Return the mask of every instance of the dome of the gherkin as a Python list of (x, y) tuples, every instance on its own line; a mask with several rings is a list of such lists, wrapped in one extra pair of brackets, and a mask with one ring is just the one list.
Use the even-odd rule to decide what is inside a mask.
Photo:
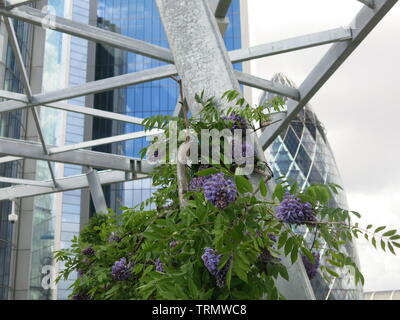
[[(311, 106), (308, 103), (303, 110), (296, 116), (269, 147), (266, 152), (267, 158), (274, 173), (275, 177), (287, 177), (290, 181), (295, 182), (302, 188), (315, 184), (322, 183), (333, 183), (343, 186), (334, 156), (328, 141), (326, 131), (324, 127), (317, 117)], [(355, 285), (353, 276), (348, 273), (342, 273), (340, 278), (336, 280), (333, 285), (329, 284), (318, 274), (311, 282), (317, 298), (322, 300), (329, 299), (337, 300), (348, 299), (362, 299), (362, 290)], [(272, 77), (271, 81), (277, 84), (293, 88), (297, 88), (296, 84), (283, 73), (277, 73)], [(345, 193), (343, 191), (331, 201), (331, 206), (347, 209), (347, 201)], [(260, 99), (260, 106), (278, 95), (264, 92)], [(358, 262), (357, 254), (354, 246), (350, 245), (345, 247), (345, 251)], [(312, 235), (305, 234), (306, 240), (312, 242)], [(289, 98), (284, 98), (286, 104)]]

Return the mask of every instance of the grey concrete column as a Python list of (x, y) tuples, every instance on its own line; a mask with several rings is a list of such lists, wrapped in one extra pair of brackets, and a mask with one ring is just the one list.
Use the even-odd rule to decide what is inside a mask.
[[(30, 277), (31, 266), (32, 248), (33, 217), (34, 205), (34, 198), (27, 198), (21, 200), (20, 214), (17, 228), (17, 246), (14, 253), (15, 257), (14, 282), (14, 300), (25, 300), (29, 299)], [(46, 34), (45, 29), (38, 27), (34, 27), (33, 34), (30, 79), (33, 93), (40, 93), (42, 89), (42, 79), (43, 69), (44, 49)], [(34, 120), (31, 112), (28, 112), (26, 118), (26, 133), (24, 138), (27, 140), (38, 141), (37, 132)], [(36, 180), (36, 161), (25, 159), (23, 169), (23, 179)], [(37, 1), (36, 8), (40, 9), (47, 4), (47, 0)]]
[[(201, 106), (195, 102), (194, 96), (204, 90), (206, 97), (221, 97), (224, 92), (234, 89), (240, 91), (240, 86), (234, 75), (233, 67), (231, 63), (214, 15), (208, 5), (208, 0), (156, 0), (173, 55), (177, 69), (183, 81), (185, 96), (194, 116), (198, 115), (201, 110)], [(299, 261), (289, 268), (291, 282), (280, 280), (277, 284), (280, 291), (288, 299), (315, 299), (313, 291), (304, 269), (303, 263)], [(264, 157), (263, 151), (257, 153), (260, 158)], [(290, 265), (288, 261), (284, 261), (285, 265)]]

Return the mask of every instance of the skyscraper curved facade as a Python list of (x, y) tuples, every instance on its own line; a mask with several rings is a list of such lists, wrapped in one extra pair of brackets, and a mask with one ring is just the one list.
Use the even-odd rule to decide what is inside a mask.
[[(314, 184), (327, 184), (331, 183), (343, 186), (336, 162), (323, 125), (318, 119), (311, 106), (307, 105), (290, 123), (288, 127), (284, 130), (281, 133), (266, 151), (267, 158), (274, 173), (275, 177), (286, 177), (293, 183), (297, 183), (301, 189), (303, 189)], [(319, 275), (311, 281), (315, 293), (318, 300), (353, 300), (362, 298), (362, 290), (355, 285), (354, 277), (350, 274), (340, 269), (336, 270), (341, 276), (329, 284)], [(331, 200), (330, 206), (339, 208), (348, 209), (347, 201), (345, 192), (341, 192)], [(272, 79), (273, 82), (291, 87), (296, 88), (294, 82), (282, 74), (276, 74)], [(358, 263), (357, 253), (353, 245), (349, 245), (344, 250)], [(264, 93), (260, 100), (260, 105), (275, 97), (275, 94)], [(306, 239), (312, 241), (313, 235), (305, 234)]]

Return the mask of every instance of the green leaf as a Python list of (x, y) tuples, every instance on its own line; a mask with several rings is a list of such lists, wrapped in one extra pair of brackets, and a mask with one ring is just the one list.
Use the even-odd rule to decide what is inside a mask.
[(267, 195), (267, 187), (265, 183), (264, 178), (261, 178), (260, 181), (260, 192), (263, 197), (266, 197)]
[(372, 244), (376, 249), (377, 247), (376, 239), (374, 236), (372, 239)]
[(313, 255), (311, 251), (304, 247), (301, 247), (301, 249), (302, 253), (306, 256), (311, 263), (312, 263), (316, 262), (313, 260), (315, 260)]
[(294, 241), (293, 237), (292, 237), (290, 238), (289, 238), (286, 242), (284, 251), (286, 256), (288, 256), (290, 252), (291, 252), (293, 247)]
[(354, 211), (349, 211), (352, 213), (356, 216), (356, 217), (361, 218), (361, 216), (358, 212)]
[(196, 285), (191, 277), (189, 275), (188, 280), (188, 284), (189, 290), (192, 296), (192, 299), (197, 299), (198, 295), (198, 290)]
[(386, 226), (384, 226), (377, 228), (374, 232), (374, 233), (378, 233), (386, 228)]
[(389, 241), (387, 244), (390, 251), (393, 255), (396, 255), (395, 251), (393, 247)]
[(228, 290), (230, 290), (231, 286), (232, 271), (233, 267), (232, 269), (232, 264), (231, 264), (227, 273), (226, 281)]
[(400, 244), (396, 242), (392, 242), (392, 246), (393, 244), (396, 248), (400, 248)]
[(275, 197), (280, 201), (282, 201), (285, 195), (285, 190), (283, 186), (281, 185), (283, 184), (277, 184), (277, 185), (273, 194), (273, 200)]
[(295, 245), (292, 250), (291, 255), (291, 259), (293, 265), (298, 259), (299, 252), (298, 251), (298, 247)]
[(340, 276), (336, 273), (336, 272), (329, 268), (325, 266), (324, 269), (331, 275), (337, 278)]
[(198, 176), (202, 177), (212, 175), (220, 172), (220, 171), (214, 168), (210, 168), (208, 169), (207, 169), (200, 171), (196, 173), (196, 176)]
[(390, 236), (390, 240), (400, 240), (400, 235), (396, 235), (391, 237)]
[(382, 250), (386, 252), (386, 244), (382, 239), (381, 241), (381, 246)]
[(287, 240), (289, 232), (289, 230), (287, 230), (283, 232), (280, 236), (278, 242), (278, 249), (281, 249), (285, 244)]
[(287, 269), (284, 265), (280, 265), (278, 271), (279, 269), (279, 274), (280, 274), (282, 278), (288, 281), (289, 281), (289, 275)]
[(243, 281), (247, 283), (248, 283), (248, 279), (247, 274), (244, 270), (240, 263), (239, 258), (238, 260), (237, 257), (234, 260), (233, 270), (238, 277)]
[(247, 179), (243, 176), (235, 176), (235, 181), (238, 191), (243, 194), (246, 193), (251, 192), (249, 193), (253, 192), (253, 187), (249, 180)]
[(383, 234), (384, 237), (390, 237), (396, 234), (397, 232), (397, 230), (390, 230)]

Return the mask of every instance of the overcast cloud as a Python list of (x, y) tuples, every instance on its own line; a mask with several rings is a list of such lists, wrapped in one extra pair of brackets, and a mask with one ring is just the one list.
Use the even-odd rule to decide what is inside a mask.
[[(347, 192), (350, 208), (363, 214), (362, 224), (387, 225), (400, 230), (400, 172), (399, 168), (400, 150), (399, 146), (400, 128), (400, 96), (399, 92), (400, 54), (400, 4), (397, 4), (365, 41), (310, 102), (319, 118), (325, 125)], [(348, 25), (362, 6), (357, 0), (289, 0), (271, 1), (249, 0), (250, 44), (255, 45), (296, 36)], [(400, 289), (400, 258), (378, 252), (361, 239), (358, 246), (362, 270), (366, 278), (365, 291)], [(328, 46), (320, 47), (258, 60), (252, 63), (252, 73), (268, 79), (276, 72), (283, 72), (298, 84), (302, 82), (326, 51)], [(254, 98), (257, 99), (260, 91), (254, 90)]]

